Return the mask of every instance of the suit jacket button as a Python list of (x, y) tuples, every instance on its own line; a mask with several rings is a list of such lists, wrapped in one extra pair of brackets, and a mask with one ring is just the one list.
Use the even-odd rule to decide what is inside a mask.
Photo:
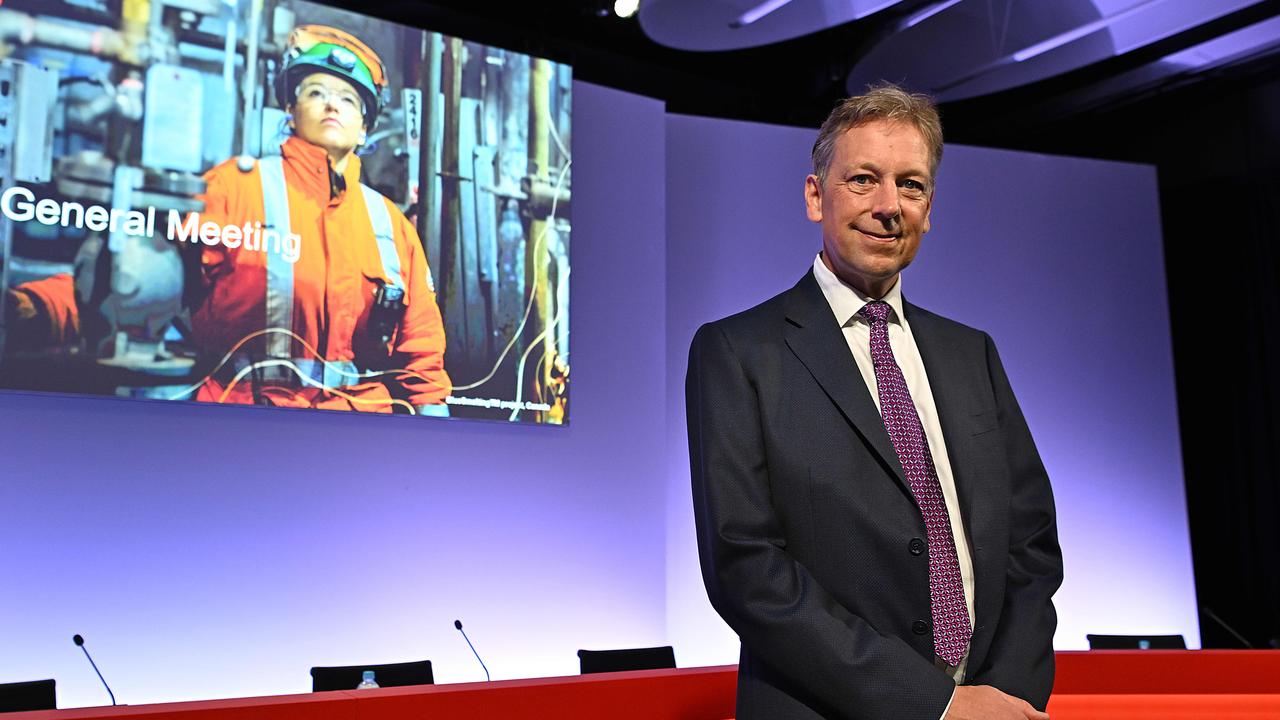
[(910, 553), (915, 556), (921, 555), (924, 551), (926, 547), (925, 542), (919, 538), (913, 538), (909, 541), (908, 548)]
[(929, 629), (928, 623), (921, 620), (917, 620), (912, 623), (912, 630), (914, 634), (923, 635), (927, 633)]

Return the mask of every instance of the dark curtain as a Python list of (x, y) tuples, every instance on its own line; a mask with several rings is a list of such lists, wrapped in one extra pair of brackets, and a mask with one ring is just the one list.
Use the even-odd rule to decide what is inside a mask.
[[(1174, 85), (1132, 94), (1089, 109), (1069, 107), (1070, 82), (942, 107), (950, 142), (1154, 164), (1158, 172), (1177, 397), (1190, 530), (1203, 647), (1280, 647), (1280, 54), (1197, 75), (1175, 77)], [(1131, 552), (1142, 553), (1148, 541), (1141, 527), (1133, 527)], [(1081, 228), (1088, 228), (1088, 209), (1082, 209)], [(1054, 86), (1069, 94), (1055, 97)]]
[[(1243, 647), (1228, 626), (1256, 648), (1280, 646), (1280, 373), (1280, 82), (1275, 61), (1262, 66), (1127, 104), (1120, 108), (1074, 117), (1010, 145), (1027, 149), (1154, 163), (1158, 168), (1180, 426), (1203, 647)], [(1143, 552), (1142, 528), (1134, 527), (1132, 552)]]
[(1216, 94), (1205, 89), (1168, 100), (1161, 146), (1157, 148), (1181, 430), (1203, 642), (1206, 647), (1241, 647), (1224, 622), (1256, 647), (1276, 647), (1280, 626), (1280, 382), (1280, 82), (1241, 85)]

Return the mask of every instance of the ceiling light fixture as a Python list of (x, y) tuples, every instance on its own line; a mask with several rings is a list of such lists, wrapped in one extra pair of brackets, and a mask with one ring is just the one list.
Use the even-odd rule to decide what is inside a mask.
[(933, 88), (934, 93), (944, 93), (987, 74), (999, 68), (1026, 61), (1044, 54), (1094, 33), (1127, 18), (1165, 0), (1145, 0), (1124, 10), (1109, 16), (1087, 23), (1011, 53), (1002, 56), (986, 64), (947, 82), (938, 85)]
[(613, 7), (613, 12), (617, 17), (625, 19), (633, 17), (639, 9), (639, 0), (615, 0)]
[(945, 0), (942, 2), (938, 2), (911, 16), (902, 24), (901, 29), (905, 29), (913, 27), (938, 14), (962, 2), (964, 0)]
[(1010, 54), (1014, 62), (1023, 62), (1056, 49), (1083, 37), (1087, 36), (1129, 17), (1164, 0), (1146, 0), (1117, 13), (1085, 24)]
[(791, 0), (767, 0), (744, 12), (731, 22), (729, 26), (734, 29), (738, 29), (749, 25), (772, 13), (793, 1)]
[(886, 0), (870, 7), (865, 7), (858, 10), (855, 14), (854, 19), (861, 19), (869, 16), (888, 8), (899, 4), (902, 0)]

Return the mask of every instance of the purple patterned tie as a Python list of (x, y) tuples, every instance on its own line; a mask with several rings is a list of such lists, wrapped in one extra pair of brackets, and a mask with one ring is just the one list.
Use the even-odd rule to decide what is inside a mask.
[(923, 428), (903, 375), (895, 360), (889, 340), (887, 319), (891, 309), (887, 303), (878, 300), (867, 303), (859, 312), (870, 324), (870, 347), (878, 389), (881, 413), (887, 432), (905, 473), (912, 493), (922, 513), (926, 528), (929, 566), (929, 577), (935, 653), (951, 666), (957, 666), (965, 655), (971, 636), (971, 631), (956, 548), (947, 508)]

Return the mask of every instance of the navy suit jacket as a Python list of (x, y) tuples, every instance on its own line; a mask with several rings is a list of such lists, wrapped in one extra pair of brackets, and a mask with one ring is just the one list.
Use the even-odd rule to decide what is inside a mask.
[[(752, 719), (869, 718), (939, 720), (953, 692), (954, 681), (934, 665), (927, 553), (912, 554), (913, 539), (925, 539), (925, 527), (881, 418), (824, 295), (810, 271), (795, 287), (745, 312), (702, 326), (693, 340), (685, 385), (695, 517), (702, 571), (712, 605), (741, 638), (737, 718)], [(1053, 683), (1056, 617), (1051, 598), (1061, 582), (1062, 570), (1051, 485), (989, 335), (903, 302), (932, 387), (973, 557), (975, 619), (965, 682), (992, 685), (1044, 709)]]

